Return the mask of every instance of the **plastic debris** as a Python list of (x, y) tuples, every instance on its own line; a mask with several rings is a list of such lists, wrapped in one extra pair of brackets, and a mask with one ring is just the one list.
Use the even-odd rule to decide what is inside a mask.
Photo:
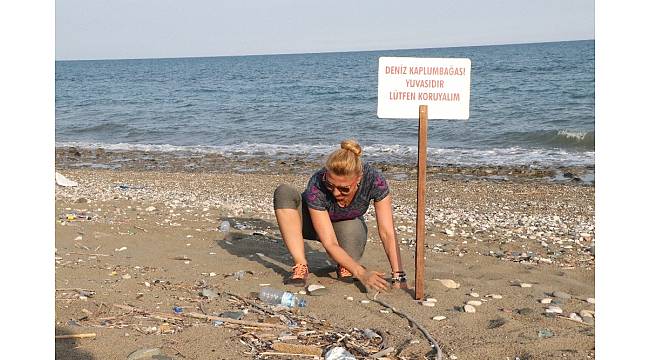
[(268, 287), (265, 287), (260, 290), (259, 295), (260, 300), (273, 305), (282, 305), (288, 307), (306, 307), (306, 301), (297, 297), (297, 296), (292, 293), (283, 291)]
[(325, 356), (325, 360), (356, 360), (356, 359), (346, 348), (337, 346), (332, 348), (326, 352)]
[(225, 318), (228, 318), (236, 320), (240, 320), (243, 318), (244, 314), (242, 311), (226, 311), (222, 313), (218, 316)]
[(147, 348), (145, 349), (140, 349), (133, 352), (128, 355), (127, 360), (132, 360), (151, 359), (153, 356), (162, 355), (162, 350), (159, 348)]
[(60, 186), (67, 187), (74, 187), (78, 186), (78, 182), (74, 181), (68, 179), (60, 173), (56, 172), (55, 175), (55, 183)]

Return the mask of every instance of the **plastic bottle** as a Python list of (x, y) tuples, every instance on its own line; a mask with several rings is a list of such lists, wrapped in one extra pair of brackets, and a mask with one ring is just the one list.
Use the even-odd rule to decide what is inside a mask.
[(230, 225), (229, 221), (225, 220), (223, 221), (222, 221), (219, 227), (219, 231), (224, 233), (228, 233), (230, 230)]
[(276, 305), (283, 305), (289, 307), (306, 307), (306, 301), (298, 297), (290, 292), (286, 292), (269, 287), (263, 287), (259, 293), (259, 298), (263, 301), (269, 304)]

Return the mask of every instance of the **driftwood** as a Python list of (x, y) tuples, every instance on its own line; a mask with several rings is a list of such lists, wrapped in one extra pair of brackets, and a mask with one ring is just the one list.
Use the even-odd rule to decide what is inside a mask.
[(213, 321), (217, 320), (226, 323), (248, 326), (259, 328), (259, 327), (274, 328), (286, 329), (286, 326), (278, 324), (271, 324), (232, 319), (230, 318), (206, 315), (192, 312), (185, 312), (178, 314), (180, 316), (165, 313), (149, 311), (125, 305), (118, 304), (114, 304), (115, 307), (125, 310), (135, 312), (142, 313), (161, 320), (166, 321), (170, 319), (175, 320), (183, 320), (184, 317)]
[(86, 253), (74, 252), (70, 252), (66, 254), (72, 255), (76, 255), (93, 256), (100, 256), (107, 257), (112, 255), (103, 254), (99, 253)]
[(55, 336), (55, 339), (73, 339), (90, 338), (94, 338), (96, 337), (96, 333), (83, 333), (81, 334), (75, 334), (63, 335), (59, 335)]
[(379, 293), (378, 293), (371, 299), (385, 307), (389, 308), (395, 313), (407, 319), (420, 330), (430, 343), (432, 348), (435, 350), (435, 360), (442, 360), (442, 352), (437, 342), (430, 334), (426, 329), (410, 316), (398, 310), (391, 305), (383, 301), (376, 298)]
[(286, 353), (276, 352), (263, 352), (258, 355), (266, 355), (285, 356), (293, 356), (308, 357), (316, 359), (318, 359), (321, 357), (319, 356), (303, 354)]
[(299, 355), (319, 356), (322, 354), (322, 350), (320, 347), (313, 345), (291, 344), (279, 342), (277, 343), (273, 343), (270, 347), (274, 350), (287, 354), (287, 353)]

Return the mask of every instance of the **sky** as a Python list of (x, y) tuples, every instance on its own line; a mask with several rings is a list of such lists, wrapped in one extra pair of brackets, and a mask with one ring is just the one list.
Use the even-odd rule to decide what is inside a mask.
[(426, 0), (404, 1), (364, 0), (333, 0), (327, 1), (279, 0), (217, 1), (213, 0), (55, 0), (55, 56), (57, 60), (188, 57), (374, 50), (446, 47), (595, 39), (595, 8), (593, 0), (460, 0), (448, 1)]

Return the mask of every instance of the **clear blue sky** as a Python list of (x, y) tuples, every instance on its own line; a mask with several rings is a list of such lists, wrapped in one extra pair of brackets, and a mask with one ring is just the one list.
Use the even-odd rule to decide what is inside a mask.
[(292, 53), (440, 47), (594, 39), (595, 25), (594, 0), (455, 0), (451, 1), (423, 0), (410, 1), (350, 0), (311, 1), (305, 0), (258, 0), (226, 1), (204, 0), (57, 0), (55, 4), (56, 60), (73, 59), (146, 58)]

